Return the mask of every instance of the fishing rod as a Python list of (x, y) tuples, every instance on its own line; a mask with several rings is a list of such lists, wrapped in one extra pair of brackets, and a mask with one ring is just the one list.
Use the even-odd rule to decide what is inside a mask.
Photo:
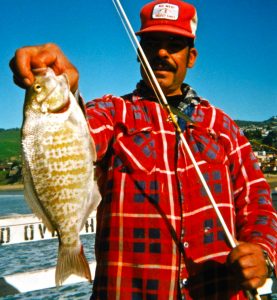
[[(226, 224), (224, 219), (213, 196), (201, 171), (187, 142), (182, 131), (174, 114), (173, 114), (165, 96), (159, 84), (148, 60), (138, 40), (130, 22), (119, 0), (112, 0), (113, 3), (130, 40), (132, 45), (136, 52), (138, 51), (138, 57), (145, 72), (147, 76), (155, 94), (161, 106), (163, 106), (168, 112), (171, 120), (174, 125), (176, 130), (179, 135), (182, 142), (190, 158), (200, 180), (214, 209), (222, 227), (226, 236), (228, 241), (232, 248), (235, 248), (238, 244), (232, 235)], [(249, 299), (262, 300), (255, 289), (254, 291), (245, 291)]]

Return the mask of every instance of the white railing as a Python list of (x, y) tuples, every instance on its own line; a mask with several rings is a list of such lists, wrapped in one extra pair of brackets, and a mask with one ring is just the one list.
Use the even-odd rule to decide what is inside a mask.
[[(34, 215), (30, 214), (31, 215), (17, 215), (9, 217), (0, 218), (0, 244), (1, 246), (18, 243), (50, 239), (52, 238), (56, 238), (57, 236), (56, 232), (52, 233), (48, 231), (43, 223)], [(85, 225), (80, 234), (88, 234), (95, 233), (96, 225), (96, 214), (97, 213), (93, 212), (88, 219)]]
[[(32, 242), (57, 238), (57, 234), (49, 232), (41, 221), (34, 215), (30, 214), (31, 215), (17, 215), (0, 218), (0, 245), (3, 246), (20, 243)], [(17, 273), (0, 277), (0, 297), (12, 294), (29, 292), (48, 288), (55, 287), (55, 267), (47, 269)], [(96, 227), (96, 214), (94, 211), (89, 217), (80, 234), (90, 234), (95, 233)], [(64, 285), (79, 283), (87, 280), (86, 279), (72, 274), (63, 284)], [(91, 274), (94, 275), (95, 272), (96, 262), (90, 263)]]
[[(22, 293), (45, 289), (55, 287), (55, 268), (49, 268), (47, 269), (40, 270), (18, 273), (14, 274), (5, 276), (1, 278), (0, 289), (0, 297), (5, 296), (11, 294), (7, 290), (7, 288), (14, 290), (12, 294), (18, 293)], [(72, 275), (64, 281), (63, 285), (75, 284), (87, 281), (85, 278), (80, 277), (76, 275)], [(89, 264), (92, 276), (95, 273), (96, 261)]]

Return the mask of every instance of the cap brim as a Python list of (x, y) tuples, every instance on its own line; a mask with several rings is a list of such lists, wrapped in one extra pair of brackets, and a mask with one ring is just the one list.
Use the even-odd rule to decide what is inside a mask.
[(144, 29), (137, 32), (135, 34), (139, 36), (145, 33), (154, 32), (162, 32), (174, 34), (184, 36), (184, 37), (195, 38), (195, 35), (181, 28), (175, 27), (177, 26), (163, 25), (157, 25), (153, 26), (150, 26)]

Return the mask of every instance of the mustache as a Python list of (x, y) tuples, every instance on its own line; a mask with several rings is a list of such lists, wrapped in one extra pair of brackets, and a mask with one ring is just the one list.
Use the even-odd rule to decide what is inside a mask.
[(176, 67), (172, 65), (166, 60), (165, 60), (158, 58), (154, 58), (149, 62), (153, 70), (160, 70), (176, 72)]

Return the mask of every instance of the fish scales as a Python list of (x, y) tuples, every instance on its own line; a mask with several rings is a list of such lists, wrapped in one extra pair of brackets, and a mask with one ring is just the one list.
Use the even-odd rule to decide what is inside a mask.
[(23, 173), (26, 199), (35, 214), (42, 219), (49, 230), (58, 232), (59, 242), (59, 249), (56, 273), (56, 284), (60, 285), (71, 274), (76, 274), (91, 279), (89, 268), (80, 240), (79, 233), (92, 210), (96, 208), (100, 200), (100, 196), (94, 176), (94, 169), (93, 162), (96, 158), (95, 148), (89, 132), (85, 118), (76, 100), (70, 92), (68, 82), (65, 75), (56, 76), (52, 70), (48, 68), (38, 70), (34, 84), (26, 93), (24, 108), (24, 119), (22, 129), (23, 161)]

